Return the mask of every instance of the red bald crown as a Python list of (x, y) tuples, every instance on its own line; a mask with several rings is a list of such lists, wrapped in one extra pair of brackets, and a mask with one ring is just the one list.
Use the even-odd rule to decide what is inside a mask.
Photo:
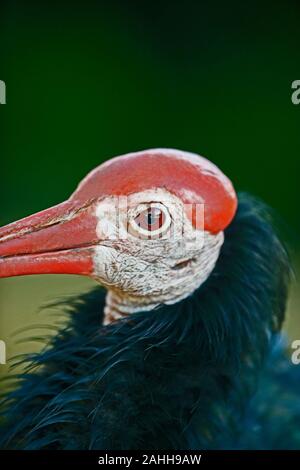
[(236, 211), (237, 205), (237, 197), (231, 182), (215, 165), (208, 160), (196, 154), (170, 149), (152, 149), (116, 157), (102, 164), (86, 176), (70, 199), (83, 202), (95, 198), (110, 196), (127, 196), (134, 193), (157, 188), (164, 188), (181, 199), (185, 204), (204, 203), (204, 229), (212, 233), (217, 233), (226, 228), (231, 221)]

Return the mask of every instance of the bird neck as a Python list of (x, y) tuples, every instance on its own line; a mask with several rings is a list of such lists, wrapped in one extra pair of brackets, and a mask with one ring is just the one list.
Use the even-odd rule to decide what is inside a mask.
[(147, 311), (153, 310), (158, 304), (150, 301), (147, 303), (143, 302), (140, 298), (132, 296), (125, 295), (119, 292), (112, 290), (108, 290), (105, 303), (103, 324), (108, 325), (116, 322), (127, 317), (131, 314), (138, 312)]
[(105, 326), (115, 323), (137, 312), (149, 312), (163, 305), (173, 305), (183, 300), (193, 294), (198, 288), (198, 282), (191, 283), (188, 291), (182, 291), (178, 290), (177, 296), (171, 298), (163, 298), (163, 301), (158, 301), (158, 297), (154, 298), (150, 296), (140, 296), (130, 295), (121, 291), (109, 289), (106, 294), (104, 311), (103, 324)]

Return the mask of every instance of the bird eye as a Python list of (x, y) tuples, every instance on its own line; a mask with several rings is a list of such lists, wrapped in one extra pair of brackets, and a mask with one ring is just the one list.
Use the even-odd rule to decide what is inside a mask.
[(142, 212), (134, 219), (137, 226), (148, 231), (154, 231), (160, 229), (163, 225), (165, 219), (165, 215), (162, 211), (161, 209), (155, 208), (148, 208)]
[(132, 229), (139, 234), (151, 239), (157, 237), (162, 236), (166, 231), (169, 227), (171, 223), (171, 219), (169, 213), (165, 207), (160, 204), (155, 204), (153, 203), (146, 207), (142, 210), (132, 219), (131, 224)]

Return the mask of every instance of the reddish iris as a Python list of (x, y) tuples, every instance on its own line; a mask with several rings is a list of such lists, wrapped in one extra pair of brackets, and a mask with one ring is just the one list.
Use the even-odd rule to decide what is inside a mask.
[(145, 230), (149, 231), (149, 232), (158, 230), (159, 229), (163, 226), (165, 220), (165, 216), (161, 210), (157, 208), (149, 208), (140, 213), (135, 219), (135, 223), (140, 227)]

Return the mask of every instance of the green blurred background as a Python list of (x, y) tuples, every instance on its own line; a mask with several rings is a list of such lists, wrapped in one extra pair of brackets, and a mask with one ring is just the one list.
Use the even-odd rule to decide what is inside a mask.
[[(111, 156), (151, 147), (171, 147), (198, 152), (215, 162), (232, 180), (236, 188), (249, 191), (262, 198), (275, 209), (281, 218), (285, 233), (292, 250), (296, 276), (300, 259), (299, 214), (300, 107), (291, 103), (291, 82), (300, 78), (300, 5), (298, 1), (242, 2), (161, 1), (113, 0), (109, 1), (56, 3), (2, 0), (0, 16), (0, 79), (7, 83), (7, 105), (0, 106), (1, 198), (0, 225), (4, 224), (65, 200), (88, 171)], [(38, 342), (18, 343), (19, 339), (33, 332), (12, 335), (17, 329), (55, 322), (59, 316), (53, 316), (51, 309), (38, 313), (40, 306), (67, 295), (87, 290), (95, 284), (91, 281), (73, 276), (34, 276), (0, 280), (0, 339), (6, 340), (8, 357), (40, 347)], [(300, 338), (300, 292), (294, 281), (286, 326), (291, 339)], [(8, 369), (0, 365), (0, 374)]]

